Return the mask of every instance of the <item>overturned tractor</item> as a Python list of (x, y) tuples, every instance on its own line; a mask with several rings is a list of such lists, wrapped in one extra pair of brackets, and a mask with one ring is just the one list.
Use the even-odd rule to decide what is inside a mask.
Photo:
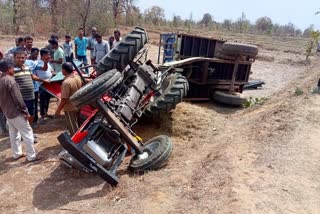
[(75, 135), (71, 136), (67, 133), (62, 134), (57, 138), (65, 150), (59, 154), (60, 160), (68, 166), (95, 173), (114, 186), (120, 181), (116, 171), (128, 153), (133, 155), (128, 170), (141, 171), (159, 169), (168, 158), (173, 148), (172, 140), (166, 135), (157, 136), (145, 142), (132, 130), (133, 126), (143, 114), (156, 115), (162, 112), (169, 112), (186, 96), (189, 86), (185, 77), (175, 72), (173, 68), (164, 69), (160, 70), (149, 61), (142, 64), (136, 56), (144, 53), (143, 48), (149, 39), (144, 29), (137, 27), (123, 39), (118, 46), (112, 49), (99, 63), (96, 68), (97, 77), (91, 82), (84, 86), (71, 97), (72, 104), (80, 108), (91, 109), (81, 127)]

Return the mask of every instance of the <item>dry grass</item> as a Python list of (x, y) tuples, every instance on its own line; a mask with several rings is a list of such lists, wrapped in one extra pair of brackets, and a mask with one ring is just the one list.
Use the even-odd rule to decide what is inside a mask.
[[(319, 186), (319, 180), (313, 178), (319, 177), (319, 145), (314, 144), (319, 140), (319, 117), (318, 108), (320, 100), (306, 95), (295, 97), (292, 92), (299, 81), (307, 82), (299, 87), (306, 90), (315, 80), (318, 74), (317, 68), (310, 69), (305, 66), (296, 66), (295, 62), (303, 59), (304, 55), (283, 51), (292, 50), (302, 51), (304, 41), (280, 39), (273, 41), (272, 37), (230, 34), (224, 37), (255, 44), (262, 48), (258, 60), (253, 64), (254, 78), (266, 80), (266, 86), (256, 92), (260, 97), (265, 91), (271, 99), (263, 106), (244, 110), (227, 108), (210, 103), (200, 103), (196, 104), (180, 103), (169, 118), (163, 119), (162, 123), (153, 124), (142, 122), (135, 127), (135, 132), (146, 140), (160, 134), (167, 134), (173, 139), (174, 150), (166, 166), (160, 170), (138, 175), (130, 174), (126, 169), (130, 158), (127, 158), (119, 170), (120, 182), (116, 188), (112, 188), (97, 176), (78, 172), (61, 166), (57, 159), (57, 155), (62, 149), (56, 138), (64, 129), (63, 120), (48, 121), (46, 125), (35, 130), (39, 135), (41, 142), (36, 148), (46, 158), (37, 164), (27, 164), (22, 160), (15, 162), (10, 161), (10, 145), (7, 139), (2, 137), (0, 147), (0, 193), (0, 212), (5, 213), (25, 212), (30, 213), (79, 213), (83, 212), (108, 213), (285, 213), (290, 209), (297, 213), (306, 210), (315, 213), (319, 199), (319, 190), (313, 187)], [(12, 47), (12, 36), (0, 41), (1, 47)], [(150, 32), (151, 41), (156, 45), (159, 38), (157, 32)], [(157, 47), (151, 45), (150, 57), (156, 58)], [(46, 43), (45, 39), (40, 39), (34, 44), (41, 45)], [(56, 108), (56, 104), (52, 103), (51, 112)], [(213, 36), (214, 32), (209, 32), (205, 34)], [(310, 127), (310, 131), (301, 127)], [(126, 33), (130, 28), (122, 30)], [(290, 58), (294, 61), (284, 61)]]

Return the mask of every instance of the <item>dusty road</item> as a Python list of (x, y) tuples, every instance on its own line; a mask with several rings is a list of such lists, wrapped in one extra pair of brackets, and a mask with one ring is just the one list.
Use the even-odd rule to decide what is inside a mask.
[[(319, 58), (315, 58), (313, 66), (296, 65), (300, 59), (298, 55), (293, 62), (280, 67), (281, 58), (266, 64), (265, 58), (257, 62), (254, 68), (254, 77), (262, 78), (269, 83), (270, 90), (262, 89), (262, 94), (254, 94), (260, 91), (246, 92), (251, 96), (265, 96), (270, 98), (264, 105), (245, 109), (231, 109), (213, 104), (198, 104), (182, 103), (174, 111), (171, 119), (166, 120), (161, 126), (149, 124), (140, 124), (135, 131), (146, 139), (161, 133), (171, 135), (175, 146), (174, 151), (167, 165), (161, 170), (137, 176), (127, 173), (125, 163), (120, 171), (121, 181), (118, 187), (112, 188), (96, 176), (67, 169), (59, 164), (56, 157), (61, 148), (56, 138), (63, 129), (64, 125), (62, 120), (48, 121), (45, 126), (36, 129), (41, 141), (36, 148), (45, 159), (37, 164), (29, 164), (22, 160), (14, 163), (10, 158), (10, 147), (7, 138), (1, 138), (0, 147), (0, 213), (9, 213), (154, 213), (280, 213), (305, 213), (316, 214), (320, 212), (320, 97), (309, 92), (320, 76), (319, 71), (320, 65)], [(301, 88), (305, 93), (300, 96), (294, 96), (296, 87)], [(277, 53), (264, 50), (263, 55), (273, 55)], [(283, 59), (292, 58), (292, 55), (282, 55)], [(278, 72), (282, 80), (276, 82)]]

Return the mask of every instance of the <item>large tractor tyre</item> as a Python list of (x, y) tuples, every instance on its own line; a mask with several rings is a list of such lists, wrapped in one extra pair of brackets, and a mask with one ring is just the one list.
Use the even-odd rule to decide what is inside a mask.
[(124, 38), (121, 41), (117, 46), (110, 50), (110, 52), (101, 59), (98, 63), (96, 67), (97, 76), (112, 69), (117, 69), (121, 72), (127, 65), (131, 63), (137, 54), (144, 46), (147, 42), (148, 41), (148, 37), (146, 31), (141, 28), (137, 27), (132, 31)]
[(212, 99), (215, 101), (219, 102), (219, 103), (228, 105), (233, 106), (243, 106), (243, 105), (246, 101), (246, 99), (237, 94), (228, 94), (221, 91), (215, 91), (213, 94)]
[(88, 83), (77, 91), (76, 93), (72, 95), (70, 99), (74, 106), (78, 107), (79, 108), (85, 105), (91, 104), (95, 102), (97, 100), (101, 98), (101, 96), (114, 88), (119, 85), (122, 81), (123, 77), (121, 73), (117, 70), (113, 69), (101, 75), (96, 78), (91, 82)]
[[(156, 170), (162, 167), (165, 163), (165, 162), (169, 157), (173, 149), (173, 145), (169, 137), (165, 135), (161, 135), (151, 139), (145, 143), (143, 149), (143, 153), (140, 155), (135, 155), (131, 160), (128, 168), (130, 171), (137, 172), (141, 172), (151, 170)], [(146, 157), (143, 156), (146, 155)]]
[(6, 118), (2, 112), (0, 112), (0, 134), (6, 134), (4, 135), (8, 134), (9, 131), (8, 130), (7, 121), (6, 123)]
[(238, 56), (240, 55), (256, 57), (258, 53), (258, 47), (254, 45), (239, 43), (229, 42), (225, 42), (222, 46), (222, 54), (229, 56)]
[(154, 99), (146, 108), (144, 115), (149, 118), (155, 118), (160, 117), (162, 113), (168, 113), (175, 108), (178, 103), (182, 102), (184, 96), (185, 97), (186, 96), (189, 89), (189, 85), (187, 80), (185, 76), (184, 76), (179, 73), (173, 73), (169, 75), (162, 81), (160, 92), (158, 96), (157, 93), (154, 97)]

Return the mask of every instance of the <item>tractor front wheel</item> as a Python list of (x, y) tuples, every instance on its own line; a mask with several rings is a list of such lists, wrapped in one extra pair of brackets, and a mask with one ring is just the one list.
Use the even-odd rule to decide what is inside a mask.
[(138, 155), (138, 154), (134, 156), (131, 160), (129, 167), (128, 166), (129, 170), (136, 172), (139, 172), (151, 170), (156, 170), (163, 166), (165, 162), (169, 157), (169, 156), (173, 149), (173, 145), (169, 137), (165, 135), (161, 135), (156, 137), (155, 137), (148, 141), (144, 144), (143, 153)]

